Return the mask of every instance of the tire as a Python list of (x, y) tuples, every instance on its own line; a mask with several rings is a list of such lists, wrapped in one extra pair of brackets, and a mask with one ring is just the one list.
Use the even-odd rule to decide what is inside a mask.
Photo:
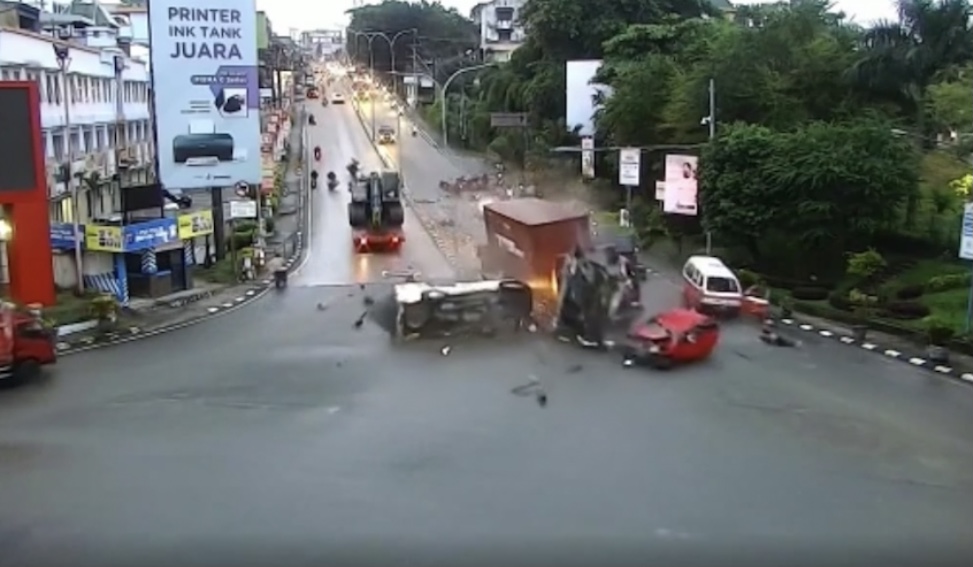
[(11, 385), (21, 385), (35, 380), (40, 376), (41, 368), (40, 364), (36, 360), (28, 359), (16, 363), (13, 369), (13, 372), (10, 378)]
[(352, 228), (363, 228), (367, 227), (368, 223), (367, 204), (363, 202), (350, 202), (348, 206), (349, 223)]
[(385, 216), (385, 222), (386, 226), (398, 228), (404, 224), (404, 209), (401, 202), (390, 202), (385, 204), (383, 212)]

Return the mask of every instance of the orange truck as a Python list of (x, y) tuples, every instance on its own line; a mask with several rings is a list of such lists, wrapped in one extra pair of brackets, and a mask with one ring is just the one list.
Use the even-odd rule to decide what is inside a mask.
[(484, 274), (488, 277), (504, 277), (516, 279), (528, 284), (539, 301), (554, 299), (557, 294), (559, 272), (566, 256), (578, 249), (587, 250), (591, 245), (589, 214), (576, 211), (564, 204), (535, 198), (522, 198), (493, 202), (483, 206), (483, 215), (488, 243), (478, 249)]
[(57, 362), (56, 330), (45, 324), (38, 310), (23, 310), (7, 302), (1, 302), (0, 307), (0, 385), (13, 385), (30, 381), (39, 375), (43, 366), (53, 364)]

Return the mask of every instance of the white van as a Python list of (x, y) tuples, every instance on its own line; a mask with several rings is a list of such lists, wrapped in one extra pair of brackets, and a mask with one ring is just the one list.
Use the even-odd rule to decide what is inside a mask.
[(689, 257), (682, 271), (683, 283), (683, 301), (686, 306), (701, 311), (714, 311), (727, 314), (738, 314), (742, 304), (744, 295), (739, 281), (733, 272), (718, 258), (700, 255)]

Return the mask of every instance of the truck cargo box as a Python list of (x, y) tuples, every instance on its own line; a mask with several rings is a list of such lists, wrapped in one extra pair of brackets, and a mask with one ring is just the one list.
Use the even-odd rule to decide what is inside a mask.
[(536, 198), (522, 198), (490, 203), (484, 206), (483, 213), (487, 239), (487, 244), (479, 249), (484, 273), (490, 277), (499, 276), (512, 278), (528, 283), (540, 300), (555, 294), (558, 272), (563, 256), (572, 253), (577, 247), (588, 248), (590, 244), (589, 216), (563, 204)]

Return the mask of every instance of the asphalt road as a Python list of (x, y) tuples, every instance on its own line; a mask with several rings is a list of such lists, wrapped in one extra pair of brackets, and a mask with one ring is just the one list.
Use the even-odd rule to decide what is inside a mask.
[[(711, 362), (666, 373), (625, 370), (609, 355), (587, 353), (534, 336), (480, 343), (459, 340), (444, 357), (439, 343), (393, 345), (371, 321), (354, 331), (366, 294), (380, 295), (389, 284), (327, 285), (377, 278), (374, 264), (357, 274), (340, 195), (315, 194), (310, 257), (293, 286), (237, 311), (175, 333), (64, 359), (44, 382), (0, 393), (0, 564), (20, 567), (154, 564), (155, 559), (184, 566), (243, 565), (515, 564), (520, 565), (920, 565), (973, 565), (970, 532), (973, 525), (973, 391), (903, 365), (811, 336), (800, 349), (774, 349), (758, 343), (754, 330), (731, 324)], [(317, 111), (326, 167), (342, 167), (352, 153), (365, 163), (367, 148), (349, 108)], [(438, 262), (413, 228), (402, 260), (433, 267)], [(545, 409), (510, 389), (538, 379), (550, 397)], [(651, 307), (665, 307), (676, 291), (660, 281), (651, 289)]]

